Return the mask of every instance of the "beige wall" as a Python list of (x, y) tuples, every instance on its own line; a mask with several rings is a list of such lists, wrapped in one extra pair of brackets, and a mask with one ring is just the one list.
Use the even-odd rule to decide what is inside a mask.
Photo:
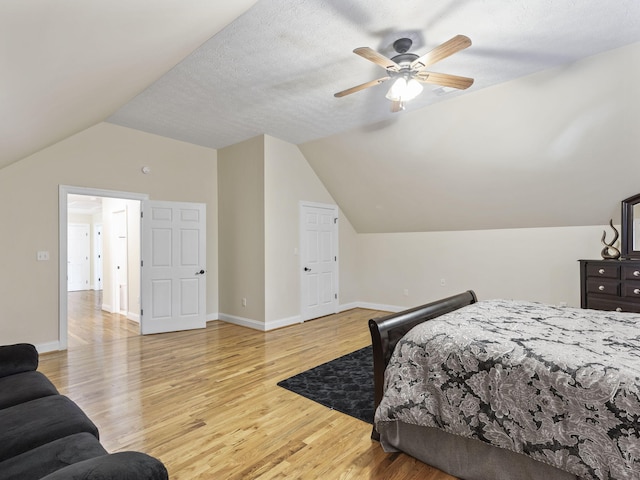
[[(105, 123), (101, 123), (0, 170), (0, 222), (4, 233), (0, 238), (0, 263), (4, 272), (0, 277), (0, 303), (3, 307), (0, 334), (3, 343), (27, 341), (49, 348), (55, 347), (58, 337), (58, 195), (59, 184), (148, 194), (151, 199), (207, 203), (207, 251), (207, 310), (213, 315), (217, 310), (217, 152), (213, 150)], [(50, 252), (50, 261), (35, 261), (38, 249)], [(144, 176), (139, 169), (146, 164), (153, 170)]]
[[(358, 234), (359, 253), (359, 301), (373, 306), (402, 307), (414, 306), (470, 289), (474, 290), (480, 299), (501, 298), (520, 299), (557, 304), (564, 302), (571, 306), (579, 307), (579, 268), (577, 260), (584, 258), (600, 258), (600, 240), (604, 226), (568, 227), (420, 233)], [(440, 285), (443, 278), (446, 285)], [(404, 295), (405, 288), (410, 295)]]
[[(219, 238), (219, 248), (220, 264), (219, 277), (220, 313), (264, 323), (264, 297), (265, 293), (264, 260), (264, 148), (263, 136), (259, 136), (218, 151)], [(246, 306), (242, 306), (242, 298), (246, 298)]]
[[(334, 204), (336, 203), (312, 170), (297, 146), (270, 136), (259, 136), (236, 145), (221, 149), (218, 154), (220, 240), (220, 313), (222, 319), (261, 329), (271, 329), (299, 321), (300, 305), (299, 227), (299, 206), (301, 201)], [(356, 235), (347, 218), (341, 215), (339, 230), (341, 248), (345, 247), (345, 255), (340, 251), (340, 303), (355, 301), (352, 266), (354, 257)], [(247, 307), (242, 307), (242, 297), (247, 299)], [(348, 280), (348, 286), (343, 286), (342, 277)], [(346, 300), (342, 299), (343, 288), (346, 293)]]
[(410, 108), (387, 122), (334, 135), (300, 145), (300, 149), (358, 231), (364, 233), (472, 230), (536, 227), (556, 227), (606, 224), (610, 218), (620, 220), (620, 200), (640, 192), (640, 60), (640, 42), (488, 88), (471, 87), (466, 94), (414, 110)]
[[(300, 201), (306, 201), (336, 205), (333, 199), (301, 153), (297, 146), (270, 136), (265, 136), (265, 302), (266, 324), (299, 317), (300, 311), (300, 268), (298, 252), (300, 241)], [(349, 222), (344, 217), (340, 224)]]
[[(294, 252), (298, 245), (298, 208), (301, 200), (335, 204), (296, 146), (265, 135), (216, 151), (104, 123), (69, 138), (0, 171), (0, 222), (6, 234), (0, 237), (0, 262), (5, 272), (0, 278), (0, 304), (4, 305), (0, 336), (4, 343), (26, 341), (54, 349), (58, 336), (58, 185), (67, 185), (148, 194), (151, 199), (199, 202), (207, 204), (207, 307), (209, 319), (217, 318), (217, 312), (255, 321), (252, 326), (268, 328), (299, 316), (298, 259)], [(480, 298), (515, 298), (579, 305), (578, 258), (598, 258), (603, 226), (389, 234), (357, 234), (341, 211), (340, 230), (340, 303), (344, 308), (359, 305), (395, 308), (412, 306), (467, 289), (475, 289)], [(51, 260), (40, 263), (35, 260), (37, 250), (48, 250)], [(140, 166), (151, 166), (151, 174), (142, 175)], [(129, 302), (137, 302), (138, 295), (132, 294)], [(247, 307), (242, 307), (241, 298), (247, 298)], [(221, 212), (218, 232), (218, 201)]]

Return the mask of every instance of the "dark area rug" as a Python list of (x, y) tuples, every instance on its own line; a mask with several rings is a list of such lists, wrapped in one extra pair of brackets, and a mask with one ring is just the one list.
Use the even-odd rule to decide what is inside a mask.
[(373, 361), (372, 356), (372, 347), (368, 346), (296, 375), (278, 383), (282, 387), (332, 409), (336, 410), (359, 419), (372, 425), (374, 414)]

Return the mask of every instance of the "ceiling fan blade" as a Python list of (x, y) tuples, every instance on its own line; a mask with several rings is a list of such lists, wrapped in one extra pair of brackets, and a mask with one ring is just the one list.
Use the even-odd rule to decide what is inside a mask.
[(360, 47), (353, 50), (353, 52), (374, 63), (386, 69), (394, 72), (399, 70), (399, 65), (392, 60), (388, 58), (374, 50), (368, 47)]
[(459, 76), (447, 74), (430, 72), (420, 72), (413, 77), (423, 83), (432, 84), (460, 89), (465, 89), (469, 87), (473, 84), (474, 80), (473, 78)]
[(424, 68), (448, 57), (453, 54), (466, 48), (471, 45), (471, 40), (467, 37), (463, 35), (456, 35), (456, 36), (445, 42), (424, 55), (415, 60), (411, 64), (411, 69), (415, 70)]
[(359, 91), (368, 88), (382, 83), (391, 78), (387, 76), (378, 79), (361, 84), (339, 92), (334, 94), (334, 97), (342, 97)]

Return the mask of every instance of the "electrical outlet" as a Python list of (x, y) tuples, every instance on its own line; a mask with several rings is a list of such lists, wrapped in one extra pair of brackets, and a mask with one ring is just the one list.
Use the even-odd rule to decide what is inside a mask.
[(47, 261), (50, 259), (48, 251), (38, 251), (37, 254), (37, 261)]
[(443, 288), (446, 284), (446, 281), (443, 277), (440, 281), (440, 284)]
[(247, 306), (247, 299), (243, 297), (242, 300), (242, 306), (245, 307)]
[(404, 289), (403, 293), (405, 297), (406, 296), (409, 296), (409, 291), (408, 289)]

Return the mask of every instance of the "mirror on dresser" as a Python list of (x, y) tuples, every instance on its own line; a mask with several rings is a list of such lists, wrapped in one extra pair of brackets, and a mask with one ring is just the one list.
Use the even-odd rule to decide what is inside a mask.
[(625, 259), (640, 259), (640, 193), (621, 201), (622, 205), (621, 226), (622, 230), (621, 247), (621, 256)]

